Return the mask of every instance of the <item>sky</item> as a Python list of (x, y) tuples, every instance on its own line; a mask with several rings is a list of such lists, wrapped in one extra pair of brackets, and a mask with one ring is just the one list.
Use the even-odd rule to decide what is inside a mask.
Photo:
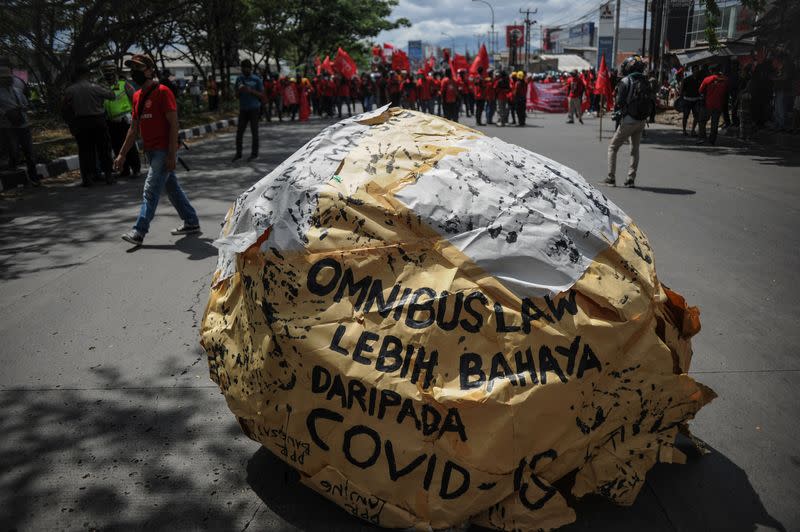
[[(472, 53), (479, 47), (478, 42), (486, 42), (491, 23), (491, 10), (485, 3), (469, 0), (400, 0), (398, 6), (394, 8), (391, 19), (405, 17), (411, 21), (412, 27), (383, 32), (377, 37), (376, 42), (388, 42), (405, 49), (409, 40), (420, 40), (432, 44), (450, 48), (454, 41), (456, 50), (461, 53), (466, 45)], [(579, 22), (597, 22), (600, 0), (539, 0), (527, 2), (523, 0), (488, 0), (494, 9), (495, 27), (500, 50), (504, 48), (505, 38), (504, 27), (515, 22), (521, 24), (524, 18), (519, 9), (538, 9), (538, 13), (530, 17), (538, 22), (532, 32), (531, 41), (532, 47), (538, 47), (541, 40), (539, 28), (543, 25), (548, 26), (563, 24), (573, 25)], [(644, 10), (644, 0), (621, 0), (621, 27), (641, 27)]]

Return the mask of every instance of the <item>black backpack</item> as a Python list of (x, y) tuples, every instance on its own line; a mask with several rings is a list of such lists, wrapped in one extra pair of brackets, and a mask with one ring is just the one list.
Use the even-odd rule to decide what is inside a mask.
[(628, 92), (625, 105), (625, 114), (629, 115), (637, 120), (644, 120), (649, 117), (655, 104), (655, 95), (651, 85), (644, 75), (640, 74), (630, 74), (627, 78)]

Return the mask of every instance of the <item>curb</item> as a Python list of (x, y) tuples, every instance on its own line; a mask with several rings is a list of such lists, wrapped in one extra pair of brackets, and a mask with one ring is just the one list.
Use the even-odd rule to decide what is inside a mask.
[[(45, 164), (41, 163), (36, 165), (36, 171), (40, 178), (45, 178), (54, 177), (70, 171), (79, 169), (79, 159), (77, 155), (70, 155), (72, 156), (61, 157)], [(209, 133), (237, 124), (237, 118), (232, 118), (214, 122), (199, 126), (179, 130), (178, 141), (194, 138), (202, 137)], [(137, 140), (137, 148), (141, 150), (139, 142)]]

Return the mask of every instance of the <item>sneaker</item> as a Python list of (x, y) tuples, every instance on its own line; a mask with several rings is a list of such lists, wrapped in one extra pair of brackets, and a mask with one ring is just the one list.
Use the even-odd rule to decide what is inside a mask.
[(242, 157), (242, 155), (240, 154), (236, 154), (232, 159), (231, 161), (232, 163), (237, 161), (241, 159)]
[(608, 177), (599, 183), (609, 186), (614, 187), (616, 186), (615, 178), (609, 177)]
[(135, 229), (131, 229), (131, 230), (124, 234), (123, 234), (121, 238), (126, 241), (137, 246), (142, 245), (144, 237), (145, 236)]
[(173, 235), (183, 235), (196, 234), (201, 232), (199, 225), (191, 225), (184, 223), (182, 226), (172, 230), (171, 233)]
[(635, 188), (634, 179), (635, 178), (629, 178), (624, 182), (624, 186), (628, 188)]
[(583, 125), (584, 123), (582, 119), (583, 118), (580, 118), (578, 119), (580, 124)]
[(567, 119), (566, 124), (574, 124), (574, 120), (568, 120)]

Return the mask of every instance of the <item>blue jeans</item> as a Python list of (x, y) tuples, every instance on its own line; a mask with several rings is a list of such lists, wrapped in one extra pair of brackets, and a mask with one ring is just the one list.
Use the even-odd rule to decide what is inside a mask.
[(373, 96), (369, 94), (364, 96), (363, 103), (364, 112), (367, 112), (372, 110), (373, 102)]
[(147, 156), (150, 163), (150, 167), (144, 185), (143, 200), (139, 215), (133, 228), (142, 234), (146, 234), (149, 230), (150, 223), (154, 216), (162, 190), (165, 189), (169, 200), (175, 208), (183, 221), (189, 225), (200, 225), (197, 215), (179, 184), (175, 172), (166, 170), (167, 150), (156, 150), (147, 152)]
[(486, 107), (486, 122), (491, 123), (494, 117), (496, 106), (495, 100), (487, 100)]

